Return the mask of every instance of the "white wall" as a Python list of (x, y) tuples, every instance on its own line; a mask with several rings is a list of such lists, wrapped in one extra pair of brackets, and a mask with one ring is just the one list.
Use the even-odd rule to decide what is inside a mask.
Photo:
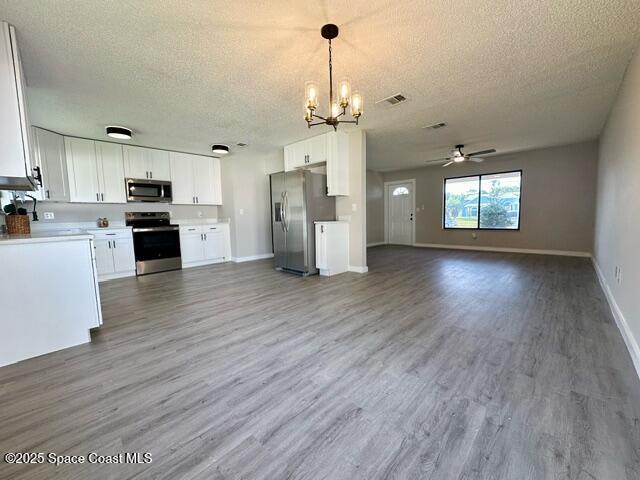
[[(618, 322), (633, 358), (637, 370), (640, 375), (640, 351), (638, 347), (640, 340), (640, 244), (640, 50), (637, 50), (629, 66), (617, 98), (601, 136), (597, 188), (597, 206), (595, 236), (595, 260)], [(622, 269), (621, 282), (615, 279), (616, 266)]]
[(382, 174), (375, 171), (367, 170), (366, 175), (366, 200), (367, 208), (366, 212), (367, 224), (367, 244), (370, 245), (384, 242), (384, 182)]
[(336, 197), (336, 215), (339, 219), (348, 218), (350, 225), (349, 234), (350, 238), (349, 255), (349, 266), (353, 271), (366, 272), (367, 268), (366, 246), (367, 238), (366, 226), (367, 222), (366, 215), (366, 135), (361, 129), (349, 133), (350, 144), (349, 148), (350, 168), (349, 176), (350, 184), (350, 195)]
[(274, 153), (259, 155), (235, 154), (221, 160), (221, 171), (223, 183), (223, 204), (219, 211), (219, 217), (231, 219), (231, 241), (232, 257), (241, 260), (272, 255), (270, 208), (270, 191), (268, 174), (277, 171), (284, 170), (283, 153), (281, 149)]

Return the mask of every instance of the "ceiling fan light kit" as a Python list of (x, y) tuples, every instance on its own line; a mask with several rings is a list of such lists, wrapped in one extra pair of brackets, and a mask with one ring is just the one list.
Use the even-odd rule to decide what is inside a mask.
[[(340, 123), (349, 123), (358, 125), (359, 119), (363, 112), (363, 97), (357, 92), (351, 92), (351, 83), (349, 79), (344, 79), (338, 82), (338, 88), (337, 97), (334, 101), (332, 62), (332, 40), (338, 37), (339, 31), (338, 25), (330, 24), (325, 24), (321, 30), (321, 34), (324, 39), (328, 40), (329, 46), (329, 116), (325, 117), (318, 115), (316, 112), (319, 106), (318, 95), (319, 90), (317, 82), (308, 80), (305, 84), (305, 101), (304, 105), (305, 113), (304, 118), (309, 128), (318, 125), (331, 125), (335, 131)], [(347, 113), (347, 107), (350, 107), (350, 114), (355, 120), (346, 120), (342, 119)], [(315, 119), (320, 120), (314, 123)]]

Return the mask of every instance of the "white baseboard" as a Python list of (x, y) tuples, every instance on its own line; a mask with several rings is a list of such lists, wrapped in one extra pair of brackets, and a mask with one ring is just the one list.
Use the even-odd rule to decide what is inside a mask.
[(102, 282), (126, 277), (136, 276), (136, 270), (131, 270), (133, 271), (129, 271), (111, 274), (101, 275), (98, 276), (98, 282)]
[(584, 257), (591, 258), (591, 252), (568, 251), (562, 250), (527, 249), (519, 248), (497, 247), (476, 246), (462, 245), (439, 244), (421, 243), (415, 243), (413, 247), (427, 248), (450, 249), (480, 251), (502, 252), (511, 253), (518, 253), (565, 256)]
[(362, 273), (366, 273), (368, 272), (368, 268), (367, 266), (363, 267), (353, 266), (348, 266), (348, 270), (349, 272)]
[(599, 281), (608, 302), (614, 318), (632, 359), (638, 377), (640, 377), (640, 348), (637, 341), (630, 329), (628, 324), (611, 291), (603, 273), (598, 264), (595, 258), (591, 258)]
[(384, 245), (386, 245), (386, 242), (372, 242), (374, 243), (369, 243), (367, 244), (367, 248), (372, 247)]
[(273, 258), (274, 254), (272, 253), (266, 253), (268, 254), (263, 254), (241, 257), (232, 257), (231, 260), (232, 262), (239, 263), (264, 259)]

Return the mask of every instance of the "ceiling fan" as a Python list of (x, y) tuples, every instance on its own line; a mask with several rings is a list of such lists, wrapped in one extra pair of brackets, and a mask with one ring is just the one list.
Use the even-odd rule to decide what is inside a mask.
[(495, 149), (489, 149), (475, 152), (471, 153), (465, 153), (461, 150), (465, 147), (461, 143), (460, 145), (456, 145), (452, 152), (450, 157), (443, 158), (429, 161), (426, 163), (434, 163), (438, 162), (447, 161), (448, 162), (441, 166), (445, 167), (449, 166), (455, 163), (460, 163), (468, 160), (470, 161), (479, 163), (484, 161), (484, 158), (479, 157), (482, 155), (486, 155), (497, 152)]

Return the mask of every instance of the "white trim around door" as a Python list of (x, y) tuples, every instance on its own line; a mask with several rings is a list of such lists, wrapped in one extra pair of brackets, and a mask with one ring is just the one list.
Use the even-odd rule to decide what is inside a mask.
[(388, 212), (390, 203), (389, 200), (389, 187), (391, 186), (409, 183), (412, 185), (412, 199), (413, 203), (412, 205), (413, 219), (412, 226), (411, 245), (416, 244), (416, 230), (415, 226), (416, 218), (416, 183), (415, 179), (409, 179), (405, 180), (401, 180), (388, 182), (384, 182), (384, 243), (389, 244), (389, 212)]

